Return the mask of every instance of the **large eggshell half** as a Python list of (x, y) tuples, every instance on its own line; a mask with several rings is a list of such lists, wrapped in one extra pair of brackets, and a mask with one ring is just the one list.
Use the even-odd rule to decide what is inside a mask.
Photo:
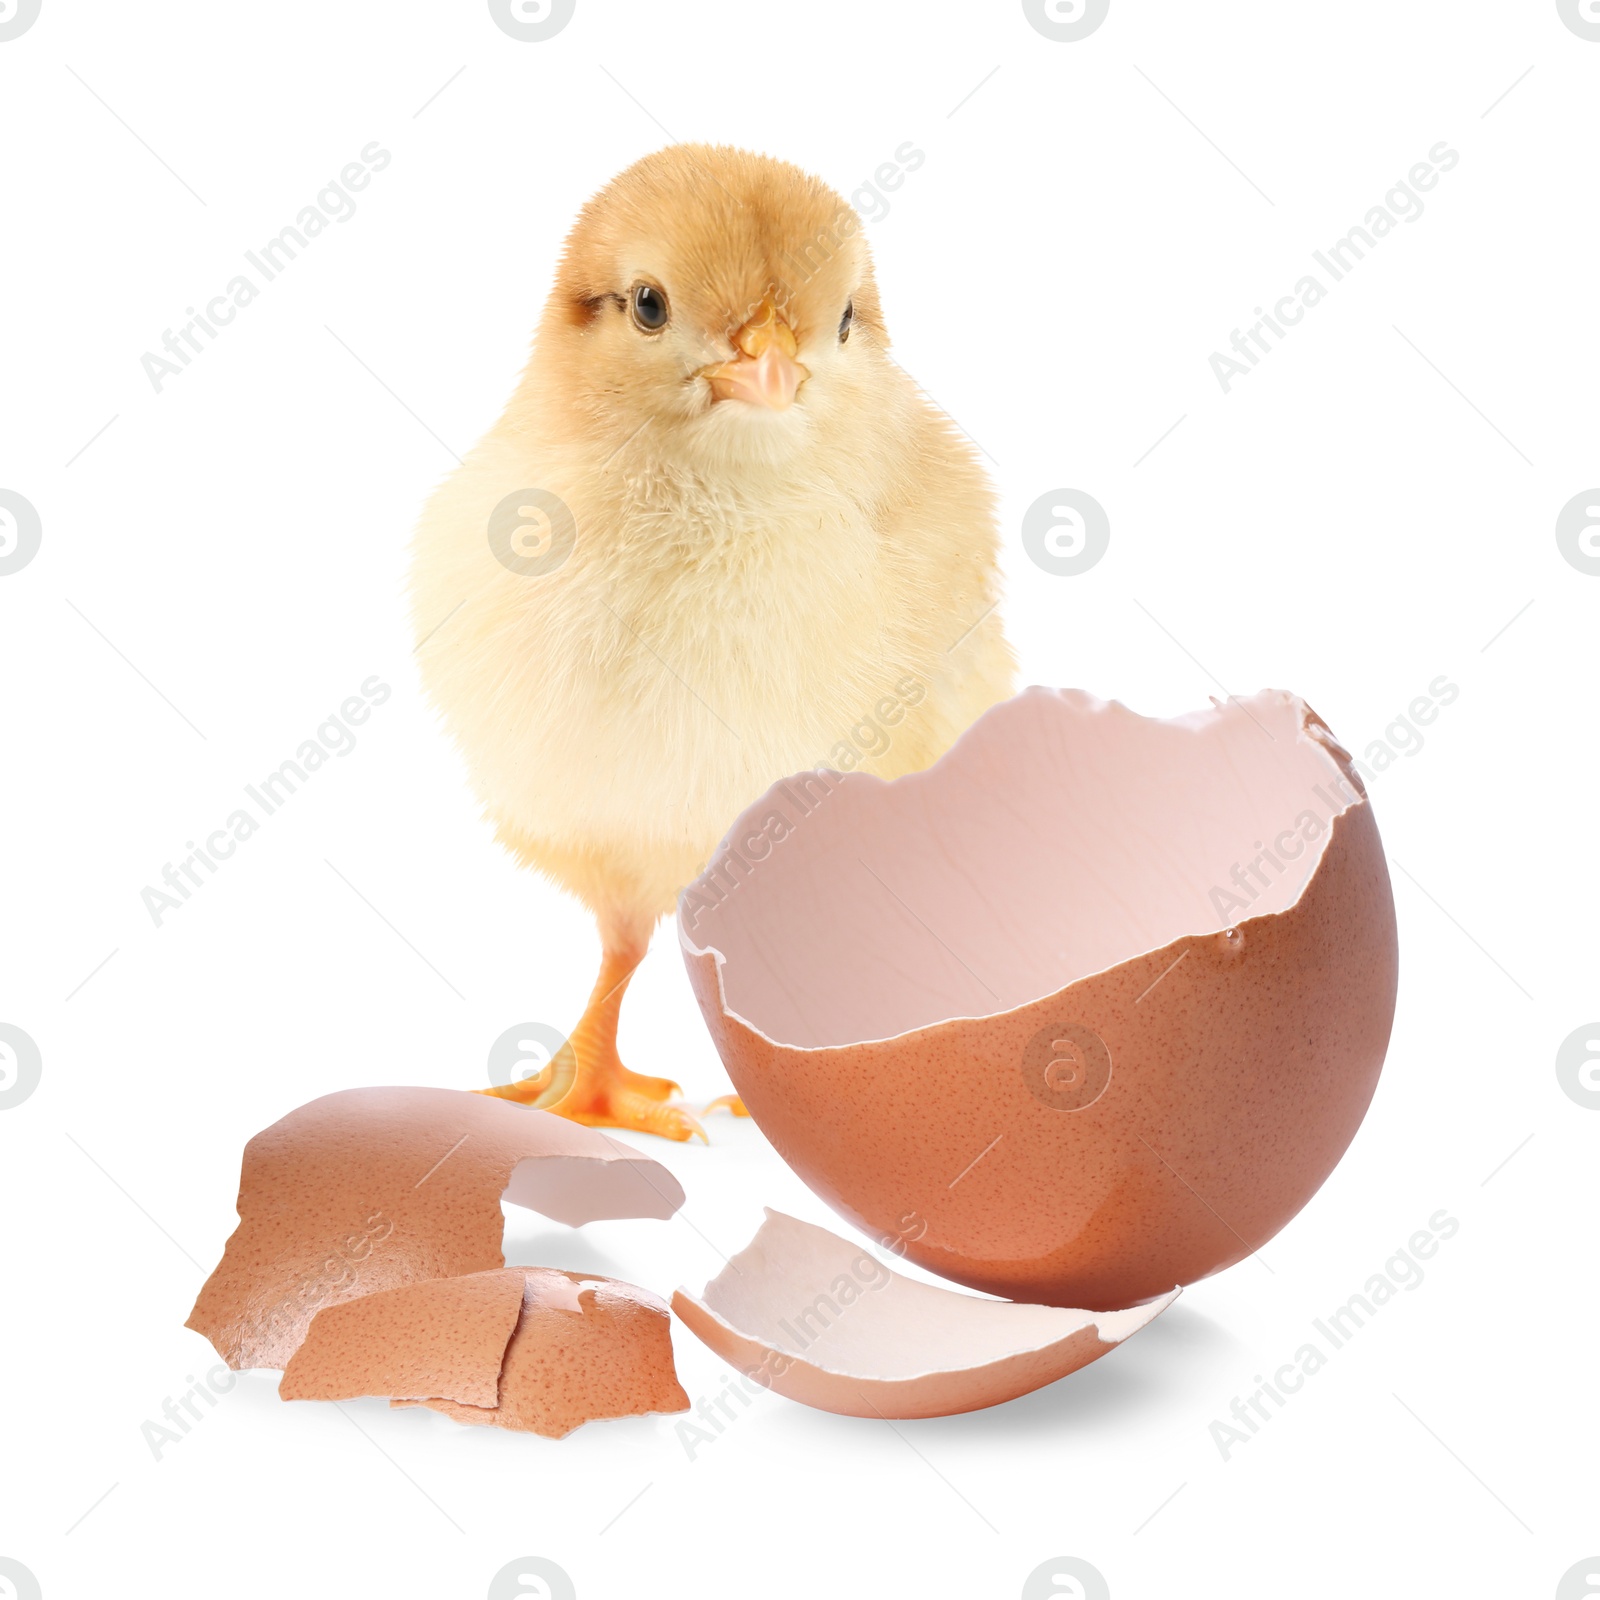
[(1177, 1297), (1178, 1289), (1129, 1311), (1095, 1312), (983, 1299), (924, 1284), (892, 1272), (864, 1249), (822, 1228), (769, 1209), (757, 1235), (696, 1298), (680, 1288), (671, 1307), (696, 1335), (748, 1378), (813, 1408), (862, 1417), (915, 1418), (954, 1414), (999, 1404), (1044, 1386), (1095, 1360), (1148, 1322)]
[(683, 1202), (683, 1190), (666, 1167), (596, 1130), (498, 1098), (449, 1089), (373, 1087), (336, 1092), (298, 1108), (247, 1142), (237, 1205), (240, 1223), (197, 1299), (186, 1325), (207, 1336), (230, 1367), (284, 1367), (320, 1308), (400, 1285), (503, 1267), (501, 1197), (569, 1224), (623, 1217), (669, 1218)]
[(680, 940), (701, 1009), (737, 1091), (778, 1152), (819, 1195), (868, 1234), (942, 1276), (1009, 1298), (1113, 1310), (1232, 1265), (1272, 1237), (1321, 1185), (1353, 1137), (1373, 1093), (1389, 1038), (1397, 983), (1397, 942), (1389, 878), (1370, 804), (1348, 757), (1300, 699), (1274, 690), (1176, 719), (1154, 720), (1078, 692), (1034, 688), (988, 711), (932, 769), (887, 783), (869, 775), (808, 772), (778, 784), (743, 814), (679, 907)]

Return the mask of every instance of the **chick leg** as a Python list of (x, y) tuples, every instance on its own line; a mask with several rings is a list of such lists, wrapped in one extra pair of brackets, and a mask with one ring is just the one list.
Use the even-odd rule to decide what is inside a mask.
[[(621, 1004), (628, 982), (644, 955), (648, 940), (624, 937), (602, 924), (603, 956), (600, 972), (584, 1014), (568, 1040), (573, 1078), (567, 1092), (544, 1108), (589, 1126), (627, 1128), (681, 1141), (706, 1134), (688, 1111), (666, 1103), (680, 1088), (671, 1080), (635, 1074), (621, 1062), (617, 1047), (617, 1030)], [(551, 1066), (542, 1075), (482, 1092), (526, 1103), (540, 1098), (550, 1087)]]

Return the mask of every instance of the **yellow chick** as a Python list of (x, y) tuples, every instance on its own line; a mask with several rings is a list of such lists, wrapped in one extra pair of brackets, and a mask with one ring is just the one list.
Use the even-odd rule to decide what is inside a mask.
[(412, 610), (422, 681), (463, 754), (478, 796), (510, 852), (577, 896), (596, 916), (603, 953), (597, 983), (566, 1050), (536, 1077), (491, 1092), (580, 1120), (685, 1139), (701, 1131), (669, 1080), (636, 1074), (620, 1062), (616, 1040), (621, 997), (660, 920), (742, 810), (776, 780), (808, 767), (856, 767), (889, 778), (930, 765), (983, 710), (1011, 693), (1014, 665), (998, 616), (994, 498), (970, 445), (893, 361), (860, 218), (834, 190), (790, 164), (731, 148), (682, 144), (639, 160), (588, 202), (571, 230), (525, 371), (501, 419), (427, 503), (413, 545)]

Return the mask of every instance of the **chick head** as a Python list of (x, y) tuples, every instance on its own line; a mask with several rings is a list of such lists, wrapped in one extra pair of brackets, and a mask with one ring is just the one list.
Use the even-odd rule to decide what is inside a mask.
[(587, 204), (570, 232), (540, 335), (541, 355), (563, 368), (564, 393), (602, 437), (618, 446), (653, 425), (703, 462), (786, 459), (870, 404), (888, 341), (860, 218), (835, 190), (791, 164), (728, 147), (678, 144), (646, 157), (619, 175)]

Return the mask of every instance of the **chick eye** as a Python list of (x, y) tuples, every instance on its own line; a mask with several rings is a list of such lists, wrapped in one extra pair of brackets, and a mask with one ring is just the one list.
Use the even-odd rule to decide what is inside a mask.
[(657, 332), (668, 323), (669, 313), (666, 297), (663, 291), (653, 285), (641, 282), (635, 285), (630, 298), (630, 314), (636, 326), (646, 332)]
[(848, 339), (853, 323), (853, 299), (847, 303), (842, 315), (838, 330), (838, 338), (841, 345)]

